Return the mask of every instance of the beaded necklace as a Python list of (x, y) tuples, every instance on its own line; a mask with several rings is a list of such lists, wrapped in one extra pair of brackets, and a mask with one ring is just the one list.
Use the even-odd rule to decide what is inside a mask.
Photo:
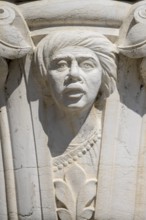
[(93, 131), (89, 138), (82, 143), (78, 145), (70, 145), (65, 152), (61, 155), (53, 158), (53, 171), (56, 172), (57, 170), (61, 170), (65, 167), (66, 167), (76, 161), (84, 155), (94, 147), (100, 137), (100, 136), (97, 130), (99, 129), (97, 129)]

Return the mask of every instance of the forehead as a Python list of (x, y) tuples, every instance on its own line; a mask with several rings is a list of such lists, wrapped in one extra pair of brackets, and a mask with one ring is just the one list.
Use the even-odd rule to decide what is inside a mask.
[(55, 52), (51, 58), (51, 60), (59, 59), (64, 58), (88, 58), (86, 59), (90, 58), (95, 59), (93, 60), (98, 61), (98, 57), (97, 56), (93, 51), (88, 48), (77, 46), (70, 46), (72, 47), (68, 47), (62, 48), (56, 51)]

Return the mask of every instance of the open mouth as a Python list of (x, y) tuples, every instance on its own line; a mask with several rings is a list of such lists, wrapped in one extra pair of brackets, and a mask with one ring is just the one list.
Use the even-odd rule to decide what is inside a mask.
[(85, 92), (81, 86), (77, 84), (71, 83), (73, 84), (68, 85), (64, 90), (64, 95), (65, 95), (72, 98), (80, 98)]
[(67, 96), (71, 98), (81, 98), (83, 95), (83, 93), (76, 93), (68, 92), (70, 93), (66, 93), (66, 97)]

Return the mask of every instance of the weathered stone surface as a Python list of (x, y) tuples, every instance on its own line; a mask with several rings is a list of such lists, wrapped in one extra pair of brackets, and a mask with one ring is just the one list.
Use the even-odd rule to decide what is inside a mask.
[(16, 5), (1, 0), (0, 5), (0, 178), (1, 182), (0, 189), (0, 220), (81, 220), (85, 219), (92, 220), (142, 220), (146, 219), (146, 196), (145, 192), (146, 182), (146, 162), (145, 153), (146, 141), (145, 137), (146, 129), (145, 125), (146, 103), (146, 92), (145, 88), (146, 78), (146, 0), (132, 5), (121, 1), (81, 0), (70, 1), (66, 0), (45, 0)]

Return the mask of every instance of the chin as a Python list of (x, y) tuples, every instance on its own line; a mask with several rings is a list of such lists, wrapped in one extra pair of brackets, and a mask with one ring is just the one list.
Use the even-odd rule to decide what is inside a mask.
[(84, 111), (82, 112), (90, 110), (93, 105), (93, 103), (89, 105), (89, 102), (88, 104), (82, 103), (71, 103), (67, 105), (64, 105), (63, 110), (64, 108), (64, 111), (68, 112), (66, 111), (71, 112), (81, 112)]
[(87, 100), (80, 98), (81, 99), (77, 99), (73, 98), (75, 99), (70, 99), (60, 100), (60, 102), (56, 102), (56, 103), (60, 110), (62, 110), (66, 112), (68, 111), (69, 112), (80, 112), (82, 111), (91, 109), (92, 105), (93, 107), (94, 101), (93, 99), (92, 103), (90, 100), (90, 102), (88, 101), (87, 103)]
[(65, 111), (76, 112), (80, 112), (85, 109), (84, 108), (83, 106), (73, 105), (67, 105), (69, 106), (65, 106), (64, 109)]

